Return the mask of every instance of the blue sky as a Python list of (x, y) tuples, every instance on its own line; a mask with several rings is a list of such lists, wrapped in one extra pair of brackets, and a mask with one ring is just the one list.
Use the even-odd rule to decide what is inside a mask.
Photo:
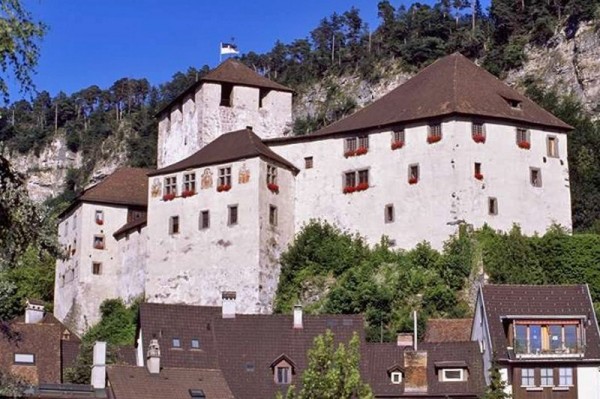
[[(269, 50), (278, 39), (286, 43), (298, 38), (306, 37), (322, 18), (337, 12), (343, 12), (354, 6), (359, 9), (364, 20), (372, 27), (377, 27), (377, 0), (304, 0), (300, 1), (272, 0), (87, 0), (23, 0), (26, 6), (36, 17), (49, 25), (49, 31), (41, 44), (41, 59), (34, 79), (37, 90), (48, 90), (53, 96), (60, 90), (70, 93), (95, 84), (105, 88), (121, 77), (146, 78), (154, 85), (166, 81), (176, 72), (185, 70), (190, 66), (200, 67), (205, 64), (215, 67), (219, 60), (219, 43), (234, 38), (241, 51), (265, 52)], [(391, 0), (394, 6), (413, 3), (405, 0)], [(14, 101), (22, 96), (13, 88), (11, 97)], [(421, 3), (434, 3), (427, 0)]]

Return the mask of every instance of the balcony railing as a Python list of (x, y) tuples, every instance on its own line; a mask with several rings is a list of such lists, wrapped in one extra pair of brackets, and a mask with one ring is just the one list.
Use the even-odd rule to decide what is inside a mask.
[(585, 345), (580, 340), (579, 342), (561, 346), (554, 348), (533, 348), (525, 343), (515, 342), (515, 345), (513, 349), (517, 358), (576, 358), (583, 357), (585, 352)]

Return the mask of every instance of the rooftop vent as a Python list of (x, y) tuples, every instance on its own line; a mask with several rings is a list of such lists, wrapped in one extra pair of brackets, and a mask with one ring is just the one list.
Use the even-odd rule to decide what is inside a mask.
[(205, 399), (207, 397), (202, 389), (189, 389), (190, 397), (195, 398)]

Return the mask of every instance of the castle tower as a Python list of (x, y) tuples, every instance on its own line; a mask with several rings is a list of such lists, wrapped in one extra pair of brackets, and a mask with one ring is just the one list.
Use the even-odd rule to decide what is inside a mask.
[(195, 83), (158, 112), (159, 128), (157, 156), (157, 167), (162, 168), (184, 159), (193, 154), (222, 134), (252, 126), (254, 132), (261, 138), (279, 137), (288, 133), (292, 119), (292, 90), (260, 75), (236, 60), (228, 59)]

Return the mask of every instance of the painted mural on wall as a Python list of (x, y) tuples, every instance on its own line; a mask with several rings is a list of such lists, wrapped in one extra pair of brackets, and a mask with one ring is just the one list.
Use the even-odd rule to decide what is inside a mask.
[(250, 170), (245, 166), (247, 165), (243, 164), (239, 171), (239, 176), (238, 180), (239, 184), (244, 184), (249, 182), (250, 178)]
[(154, 178), (153, 181), (151, 188), (151, 197), (153, 198), (157, 197), (161, 195), (161, 183), (159, 178)]
[(206, 168), (203, 172), (201, 178), (201, 189), (207, 189), (212, 187), (213, 183), (212, 172), (210, 168)]

